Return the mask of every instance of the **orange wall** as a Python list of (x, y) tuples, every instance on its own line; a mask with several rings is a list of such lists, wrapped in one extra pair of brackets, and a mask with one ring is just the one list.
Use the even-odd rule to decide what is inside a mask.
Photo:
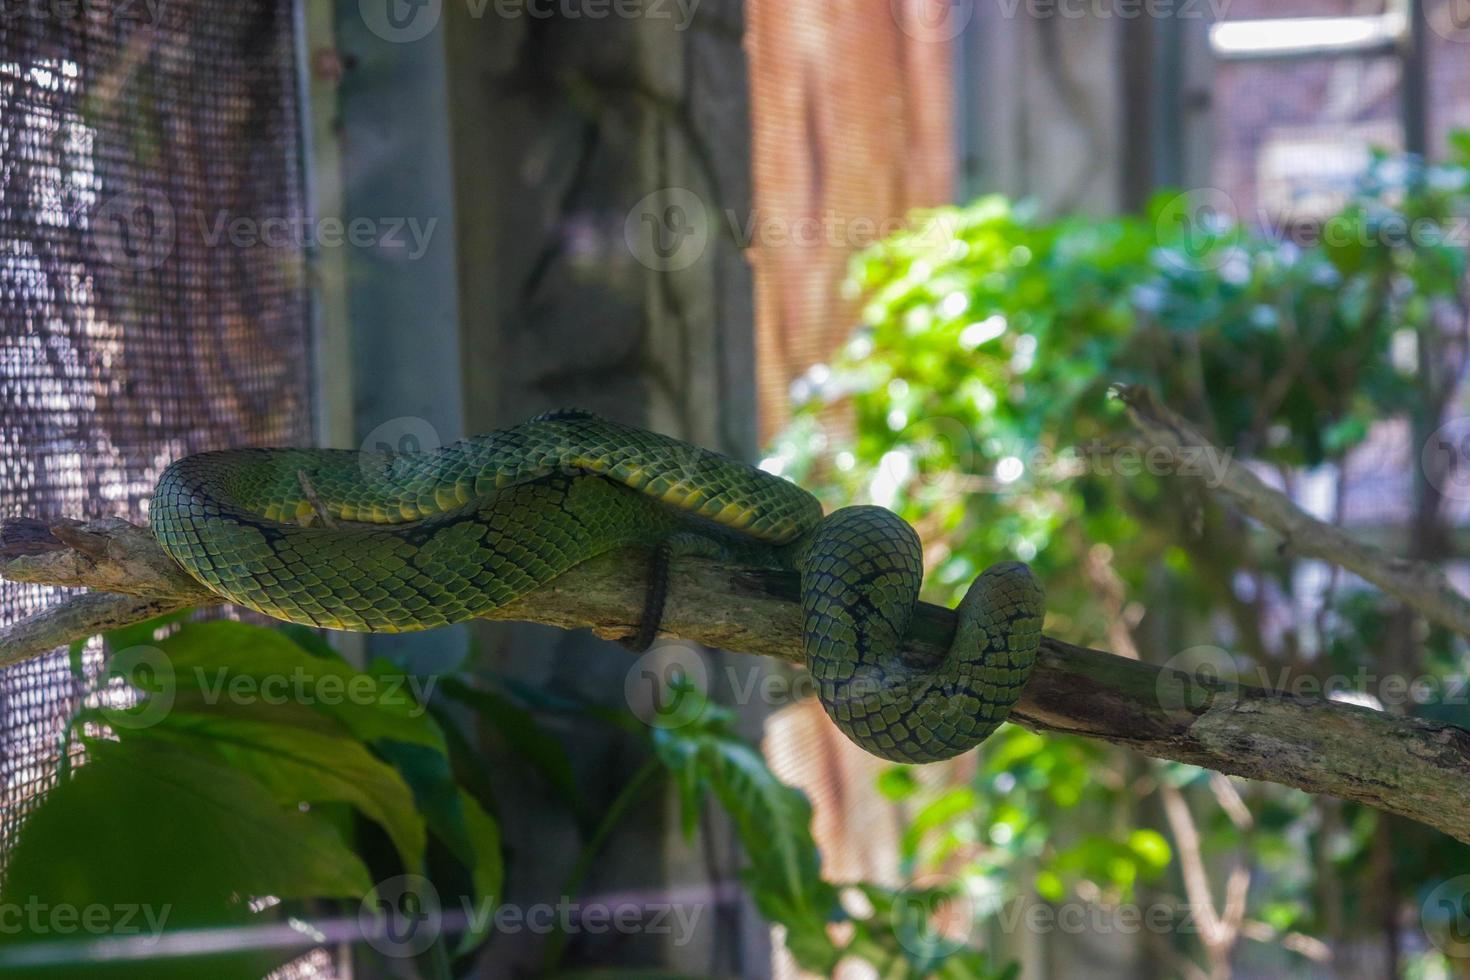
[(953, 185), (952, 41), (922, 25), (949, 5), (949, 0), (748, 0), (746, 41), (751, 74), (755, 219), (747, 253), (754, 267), (761, 436), (768, 439), (787, 418), (788, 387), (793, 379), (837, 350), (856, 324), (855, 304), (840, 297), (850, 254), (874, 237), (874, 229), (902, 218), (912, 208), (949, 202)]

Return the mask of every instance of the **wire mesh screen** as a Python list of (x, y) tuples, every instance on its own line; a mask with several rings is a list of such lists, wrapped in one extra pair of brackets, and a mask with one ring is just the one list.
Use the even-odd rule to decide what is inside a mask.
[(1426, 32), (1427, 50), (1427, 103), (1429, 149), (1433, 156), (1445, 152), (1450, 133), (1456, 130), (1470, 128), (1470, 5), (1463, 0), (1425, 0), (1423, 11), (1430, 29)]
[[(1306, 56), (1289, 60), (1222, 63), (1217, 70), (1213, 96), (1217, 150), (1213, 183), (1234, 199), (1244, 219), (1279, 226), (1287, 211), (1311, 220), (1330, 210), (1354, 175), (1360, 173), (1371, 148), (1403, 149), (1402, 63), (1394, 52), (1375, 56)], [(1464, 0), (1424, 0), (1421, 14), (1428, 28), (1423, 31), (1428, 154), (1434, 159), (1446, 154), (1450, 133), (1470, 126), (1470, 20)], [(1380, 0), (1236, 0), (1222, 10), (1222, 20), (1233, 21), (1261, 19), (1260, 33), (1273, 36), (1270, 19), (1378, 15), (1399, 9)]]
[(768, 438), (788, 417), (789, 386), (802, 372), (832, 356), (856, 326), (856, 305), (840, 291), (852, 254), (900, 227), (909, 209), (949, 203), (953, 184), (952, 51), (954, 6), (946, 0), (860, 0), (836, 5), (826, 0), (751, 0), (747, 7), (747, 47), (750, 65), (755, 216), (739, 226), (751, 235), (747, 251), (754, 268), (761, 434)]
[(1231, 197), (1243, 221), (1259, 227), (1278, 228), (1282, 221), (1323, 218), (1339, 207), (1368, 163), (1372, 148), (1402, 149), (1403, 143), (1400, 102), (1401, 67), (1396, 56), (1316, 58), (1277, 62), (1249, 62), (1220, 64), (1216, 78), (1216, 148), (1213, 182)]
[[(301, 442), (309, 439), (309, 322), (300, 224), (303, 208), (292, 6), (289, 0), (118, 0), (103, 4), (7, 4), (0, 12), (0, 482), (5, 515), (145, 517), (145, 501), (162, 467), (176, 455), (223, 446)], [(55, 774), (60, 729), (97, 665), (96, 650), (72, 660), (61, 652), (0, 671), (0, 849)], [(10, 622), (58, 599), (57, 591), (6, 584), (0, 587), (0, 620)]]

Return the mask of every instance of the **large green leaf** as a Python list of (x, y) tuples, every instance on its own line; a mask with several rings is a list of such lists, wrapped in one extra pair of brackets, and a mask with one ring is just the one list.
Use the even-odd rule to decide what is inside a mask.
[[(202, 753), (157, 739), (138, 739), (123, 743), (87, 741), (89, 761), (49, 793), (22, 824), (10, 855), (0, 900), (9, 906), (79, 910), (106, 908), (105, 929), (50, 929), (19, 934), (0, 930), (0, 975), (13, 976), (199, 977), (258, 977), (290, 952), (271, 950), (143, 961), (111, 958), (107, 962), (45, 970), (15, 966), (2, 958), (22, 952), (8, 947), (32, 941), (80, 943), (66, 948), (85, 952), (92, 940), (126, 941), (188, 930), (248, 925), (270, 917), (250, 912), (251, 897), (305, 898), (331, 896), (357, 899), (371, 889), (368, 871), (327, 823), (312, 814), (281, 806), (262, 784)], [(148, 928), (141, 937), (128, 934), (140, 925)]]
[(710, 723), (674, 729), (657, 729), (652, 734), (658, 756), (674, 776), (681, 792), (687, 830), (707, 788), (712, 790), (732, 820), (751, 865), (746, 876), (762, 915), (787, 927), (786, 945), (804, 968), (826, 973), (834, 967), (840, 953), (827, 934), (827, 922), (840, 914), (836, 890), (821, 878), (820, 854), (810, 833), (811, 809), (805, 794), (778, 781), (755, 748), (724, 730), (721, 712), (704, 712)]
[(453, 678), (446, 678), (440, 687), (443, 695), (472, 709), (492, 726), (511, 750), (541, 776), (556, 795), (578, 818), (585, 818), (585, 806), (570, 760), (562, 743), (541, 726), (530, 711), (495, 691), (473, 688)]
[(462, 954), (474, 948), (493, 931), (493, 914), (502, 894), (504, 871), (499, 824), (482, 809), (477, 801), (467, 793), (460, 792), (460, 802), (473, 852), (469, 859), (475, 891), (477, 915), (473, 917), (469, 928), (462, 937), (456, 951)]
[[(396, 769), (375, 757), (363, 743), (347, 735), (335, 722), (294, 704), (213, 705), (206, 711), (186, 710), (199, 707), (197, 699), (190, 705), (177, 704), (158, 724), (134, 729), (120, 723), (114, 726), (125, 742), (138, 737), (170, 739), (191, 749), (208, 752), (236, 770), (251, 775), (271, 792), (279, 803), (294, 807), (302, 803), (340, 802), (350, 804), (383, 827), (395, 845), (408, 872), (420, 872), (426, 847), (424, 818), (416, 811), (411, 791)], [(111, 723), (127, 716), (109, 710), (101, 716)]]
[[(211, 705), (226, 701), (239, 704), (296, 702), (333, 717), (363, 742), (387, 739), (421, 744), (444, 751), (441, 733), (414, 696), (409, 676), (394, 678), (375, 677), (356, 670), (342, 660), (313, 655), (277, 630), (223, 620), (185, 624), (174, 634), (153, 644), (164, 655), (147, 677), (132, 679), (146, 690), (172, 695), (198, 691)], [(109, 676), (125, 672), (130, 667), (125, 657), (110, 668)]]
[(457, 948), (457, 953), (465, 953), (487, 936), (495, 904), (501, 895), (504, 873), (499, 826), (472, 795), (457, 785), (445, 756), (421, 746), (404, 743), (384, 742), (377, 746), (379, 752), (396, 766), (412, 789), (414, 798), (432, 833), (469, 872), (476, 914)]

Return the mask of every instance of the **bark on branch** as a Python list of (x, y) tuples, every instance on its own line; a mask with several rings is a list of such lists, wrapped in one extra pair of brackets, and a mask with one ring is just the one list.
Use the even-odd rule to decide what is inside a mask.
[[(1440, 568), (1432, 564), (1399, 558), (1353, 538), (1341, 529), (1310, 516), (1284, 494), (1268, 486), (1248, 468), (1231, 459), (1177, 414), (1159, 402), (1146, 387), (1127, 385), (1117, 390), (1146, 446), (1166, 453), (1177, 462), (1179, 473), (1194, 473), (1206, 482), (1207, 489), (1229, 500), (1242, 512), (1281, 534), (1295, 553), (1328, 561), (1352, 572), (1433, 621), (1465, 635), (1470, 635), (1470, 599), (1453, 588)], [(1215, 466), (1199, 468), (1197, 457), (1208, 452)]]
[[(1072, 733), (1131, 747), (1141, 753), (1362, 802), (1419, 821), (1470, 843), (1470, 732), (1448, 725), (1400, 717), (1347, 704), (1192, 676), (1046, 638), (1039, 664), (1012, 719), (1036, 731)], [(90, 593), (0, 632), (0, 663), (11, 663), (166, 609), (217, 601), (169, 560), (146, 530), (118, 521), (45, 523), (21, 519), (0, 525), (0, 574), (11, 580), (112, 590), (128, 594)], [(664, 618), (665, 633), (716, 647), (801, 662), (797, 584), (792, 574), (734, 569), (696, 558), (678, 561)], [(633, 550), (606, 555), (582, 565), (496, 613), (495, 619), (539, 622), (565, 628), (590, 628), (606, 638), (627, 635), (636, 630), (644, 599), (646, 555)], [(911, 657), (938, 659), (947, 648), (956, 624), (952, 611), (926, 604), (920, 608), (907, 648)]]

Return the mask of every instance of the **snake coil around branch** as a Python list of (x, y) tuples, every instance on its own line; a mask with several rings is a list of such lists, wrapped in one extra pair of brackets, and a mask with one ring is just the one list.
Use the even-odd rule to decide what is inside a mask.
[[(380, 632), (426, 629), (485, 616), (598, 555), (632, 545), (653, 547), (663, 563), (680, 553), (799, 572), (804, 652), (828, 716), (859, 746), (888, 760), (917, 763), (944, 760), (972, 748), (997, 728), (1020, 696), (1041, 644), (1044, 603), (1041, 587), (1025, 564), (1004, 562), (983, 572), (957, 609), (959, 626), (947, 656), (937, 664), (916, 664), (901, 655), (923, 579), (920, 546), (915, 530), (891, 512), (873, 506), (849, 506), (824, 517), (818, 500), (790, 482), (706, 449), (577, 411), (564, 411), (428, 453), (396, 455), (326, 450), (237, 450), (199, 454), (173, 462), (159, 480), (149, 512), (154, 534), (171, 557), (210, 591), (231, 602), (280, 619), (319, 627)], [(656, 636), (664, 582), (656, 567), (638, 645)]]

